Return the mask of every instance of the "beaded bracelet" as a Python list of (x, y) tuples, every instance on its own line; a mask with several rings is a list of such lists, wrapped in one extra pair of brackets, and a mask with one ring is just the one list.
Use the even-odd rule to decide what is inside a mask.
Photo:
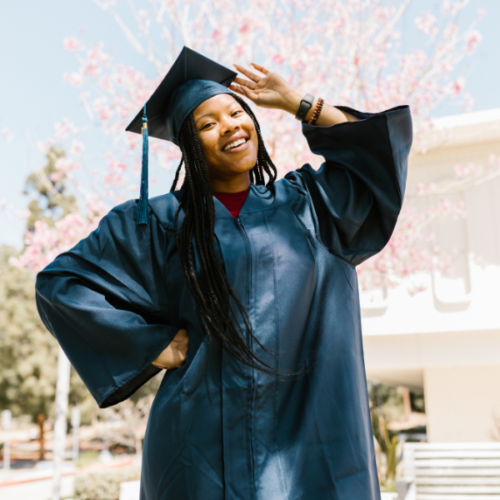
[(313, 114), (310, 119), (307, 123), (310, 125), (314, 125), (322, 109), (324, 102), (323, 98), (319, 98)]

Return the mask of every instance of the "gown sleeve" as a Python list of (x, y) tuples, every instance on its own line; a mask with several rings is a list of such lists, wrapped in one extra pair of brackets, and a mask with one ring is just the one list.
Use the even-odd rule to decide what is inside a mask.
[(356, 266), (381, 250), (390, 239), (402, 206), (406, 181), (408, 157), (412, 142), (412, 124), (409, 106), (401, 106), (378, 113), (364, 113), (348, 107), (337, 106), (337, 108), (353, 115), (360, 120), (325, 127), (302, 124), (302, 130), (312, 152), (323, 156), (325, 161), (317, 172), (308, 164), (297, 170), (289, 173), (285, 178), (308, 192), (313, 208), (317, 236), (331, 252)]
[(178, 328), (167, 324), (168, 306), (164, 264), (166, 257), (166, 232), (150, 210), (148, 225), (135, 225), (135, 201), (129, 201), (111, 210), (101, 221), (98, 228), (69, 251), (61, 254), (38, 274), (36, 284), (36, 300), (39, 313), (48, 330), (55, 336), (72, 364), (101, 408), (116, 404), (126, 399), (161, 369), (150, 365), (177, 333)]

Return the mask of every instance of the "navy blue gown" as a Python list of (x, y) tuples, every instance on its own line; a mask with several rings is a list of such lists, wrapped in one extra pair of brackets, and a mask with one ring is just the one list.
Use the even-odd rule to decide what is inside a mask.
[(190, 343), (186, 363), (180, 368), (166, 372), (153, 404), (144, 443), (140, 500), (376, 500), (380, 499), (364, 367), (358, 287), (355, 266), (382, 250), (391, 236), (403, 201), (412, 133), (409, 106), (400, 106), (374, 115), (340, 107), (361, 120), (326, 127), (301, 125), (311, 151), (326, 160), (317, 172), (308, 165), (289, 173), (270, 188), (252, 185), (238, 219), (233, 218), (221, 202), (214, 198), (216, 249), (232, 285), (247, 310), (256, 336), (270, 353), (253, 346), (258, 356), (281, 371), (305, 370), (295, 377), (276, 377), (240, 364), (204, 333), (174, 245), (174, 217), (182, 192), (178, 191), (151, 199), (148, 225), (136, 225), (136, 199), (112, 208), (94, 232), (57, 258), (38, 275), (36, 285), (38, 310), (48, 329), (55, 336), (101, 408), (111, 406), (129, 397), (135, 390), (160, 371), (151, 364), (181, 328), (187, 328)]

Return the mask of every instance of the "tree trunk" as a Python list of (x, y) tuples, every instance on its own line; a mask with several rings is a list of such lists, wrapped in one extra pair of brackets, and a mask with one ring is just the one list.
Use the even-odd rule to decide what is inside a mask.
[(39, 453), (39, 460), (42, 461), (45, 459), (45, 445), (44, 428), (45, 418), (44, 414), (40, 414), (37, 416), (37, 420), (39, 428), (39, 440), (40, 444)]
[(70, 372), (71, 366), (69, 361), (61, 347), (59, 345), (58, 360), (58, 372), (56, 390), (56, 406), (54, 428), (53, 463), (52, 494), (52, 500), (60, 500), (61, 496), (61, 490), (62, 472), (65, 456), (66, 433), (67, 429), (66, 423), (68, 408), (68, 399), (70, 383)]

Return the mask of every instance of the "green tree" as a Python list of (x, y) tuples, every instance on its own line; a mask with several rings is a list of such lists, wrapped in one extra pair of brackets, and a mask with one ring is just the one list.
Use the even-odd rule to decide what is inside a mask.
[[(29, 270), (19, 268), (9, 264), (9, 258), (17, 256), (16, 249), (3, 245), (0, 249), (0, 367), (0, 408), (10, 408), (14, 415), (29, 415), (39, 424), (41, 445), (40, 452), (40, 460), (44, 457), (43, 432), (45, 418), (53, 412), (57, 374), (57, 359), (58, 347), (57, 342), (46, 329), (38, 314), (35, 299), (35, 278)], [(33, 230), (36, 220), (43, 220), (52, 225), (60, 218), (76, 209), (76, 200), (74, 196), (66, 193), (65, 174), (60, 175), (55, 163), (65, 155), (62, 150), (52, 147), (46, 155), (47, 163), (40, 171), (31, 173), (27, 178), (25, 193), (31, 196), (28, 206), (30, 214), (27, 220), (27, 230)], [(78, 403), (90, 396), (77, 374), (73, 370), (71, 380), (70, 403)]]
[(57, 168), (58, 161), (64, 161), (65, 157), (65, 151), (52, 145), (46, 155), (46, 165), (38, 171), (33, 172), (26, 178), (24, 193), (32, 197), (28, 204), (30, 214), (27, 220), (27, 229), (32, 231), (36, 221), (42, 220), (52, 225), (61, 218), (77, 210), (77, 204), (76, 197), (72, 194), (67, 193), (67, 175), (64, 170)]
[[(16, 415), (28, 415), (39, 424), (41, 445), (40, 460), (44, 456), (43, 431), (45, 418), (53, 413), (57, 375), (58, 343), (46, 329), (38, 314), (35, 299), (35, 276), (27, 269), (21, 269), (9, 264), (9, 258), (17, 256), (16, 249), (5, 246), (0, 248), (0, 367), (0, 409), (8, 408)], [(26, 180), (24, 193), (30, 197), (28, 208), (30, 213), (27, 219), (27, 231), (33, 231), (37, 221), (45, 221), (50, 226), (77, 209), (77, 201), (74, 195), (68, 193), (66, 187), (67, 175), (57, 162), (65, 159), (64, 151), (53, 146), (47, 153), (45, 166), (38, 171), (31, 173)], [(93, 415), (97, 415), (98, 408), (76, 372), (72, 369), (69, 399), (70, 404), (79, 404), (82, 410), (82, 423), (89, 423)], [(138, 400), (157, 391), (161, 378), (156, 377), (141, 388), (132, 399), (134, 410)]]
[[(57, 373), (57, 362), (58, 344), (52, 335), (47, 331), (40, 318), (36, 306), (35, 297), (34, 278), (28, 270), (18, 268), (9, 264), (9, 258), (17, 255), (16, 249), (2, 245), (0, 249), (0, 367), (0, 409), (10, 409), (15, 416), (30, 415), (33, 421), (37, 421), (40, 427), (40, 437), (43, 442), (43, 426), (46, 416), (51, 415), (53, 411)], [(70, 404), (77, 404), (90, 397), (79, 377), (73, 369), (71, 379)], [(39, 458), (43, 459), (44, 450), (42, 445)]]
[(34, 280), (29, 271), (20, 269), (10, 265), (8, 259), (16, 255), (15, 249), (5, 246), (0, 248), (0, 363), (2, 367), (0, 371), (0, 407), (10, 409), (14, 415), (29, 414), (34, 420), (40, 415), (48, 415), (54, 399), (57, 367), (57, 342), (46, 330), (37, 312), (35, 300)]

